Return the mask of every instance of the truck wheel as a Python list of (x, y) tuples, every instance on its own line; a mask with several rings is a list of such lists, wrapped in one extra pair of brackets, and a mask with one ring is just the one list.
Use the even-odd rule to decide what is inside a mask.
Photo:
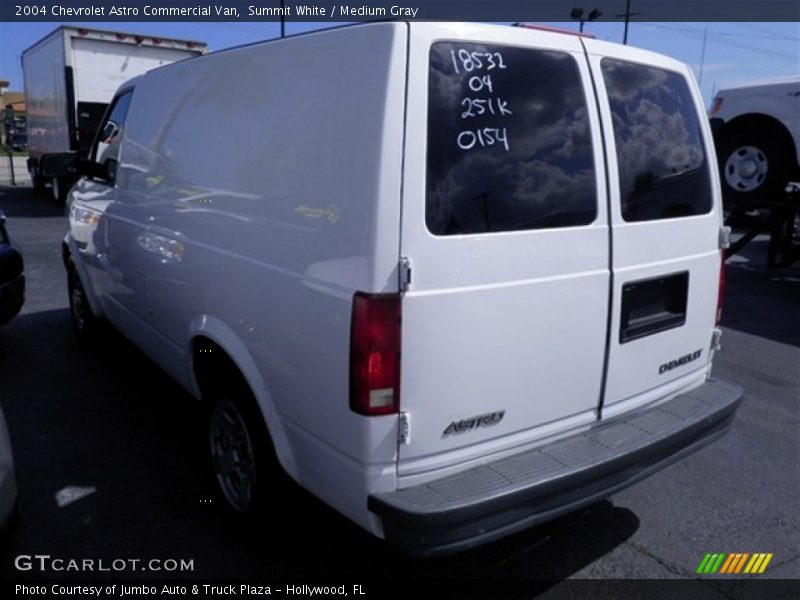
[(782, 194), (791, 174), (791, 152), (775, 142), (769, 131), (744, 130), (729, 136), (723, 141), (720, 154), (720, 172), (724, 195), (742, 198), (760, 198), (771, 199)]
[(52, 187), (52, 196), (57, 206), (62, 207), (64, 206), (69, 188), (69, 182), (64, 177), (55, 177), (51, 179)]
[(251, 391), (241, 376), (237, 373), (224, 378), (215, 388), (210, 409), (209, 424), (209, 438), (212, 469), (220, 497), (238, 523), (248, 526), (263, 523), (270, 515), (275, 516), (284, 476), (278, 462), (263, 418)]
[(37, 193), (41, 193), (45, 190), (46, 182), (44, 178), (39, 175), (37, 170), (34, 166), (33, 168), (29, 169), (29, 174), (31, 178), (31, 182), (34, 190)]
[(70, 312), (74, 330), (79, 343), (88, 344), (92, 342), (97, 338), (99, 329), (101, 325), (100, 319), (93, 314), (87, 298), (86, 293), (74, 263), (71, 258), (68, 267), (68, 287)]

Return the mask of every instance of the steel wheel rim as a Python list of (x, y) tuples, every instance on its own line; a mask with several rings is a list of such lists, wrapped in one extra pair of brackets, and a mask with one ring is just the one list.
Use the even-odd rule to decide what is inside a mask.
[(229, 504), (236, 510), (242, 512), (248, 510), (252, 502), (255, 481), (254, 454), (251, 440), (244, 418), (234, 403), (227, 399), (216, 404), (211, 415), (210, 438), (212, 456), (215, 474), (221, 490)]
[(728, 185), (734, 190), (742, 192), (750, 192), (761, 186), (766, 179), (769, 164), (767, 158), (763, 151), (753, 146), (741, 146), (732, 152), (726, 161), (724, 169), (725, 179)]

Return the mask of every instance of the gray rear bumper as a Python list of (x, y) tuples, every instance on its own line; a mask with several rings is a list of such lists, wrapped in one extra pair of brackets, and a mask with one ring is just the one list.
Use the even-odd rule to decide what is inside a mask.
[(588, 430), (515, 455), (475, 467), (454, 475), (397, 491), (369, 496), (368, 508), (382, 518), (387, 541), (405, 552), (420, 556), (442, 555), (483, 544), (555, 518), (604, 498), (650, 475), (721, 437), (730, 426), (743, 394), (741, 387), (711, 379), (701, 386), (652, 408), (600, 422)]

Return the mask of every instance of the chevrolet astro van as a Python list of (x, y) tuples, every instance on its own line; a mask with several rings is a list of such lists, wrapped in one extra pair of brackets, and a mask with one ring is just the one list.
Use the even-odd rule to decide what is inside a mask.
[(605, 498), (712, 442), (727, 432), (742, 397), (742, 389), (711, 377), (712, 359), (720, 344), (719, 320), (725, 243), (714, 145), (696, 84), (687, 66), (658, 54), (562, 33), (480, 24), (383, 22), (344, 27), (212, 53), (157, 68), (121, 86), (99, 131), (115, 131), (112, 141), (98, 137), (89, 160), (74, 163), (82, 177), (70, 192), (70, 230), (63, 245), (75, 331), (88, 340), (104, 318), (209, 408), (208, 444), (221, 496), (231, 511), (244, 517), (271, 514), (281, 468), (306, 489), (369, 531), (408, 553), (426, 556), (454, 552), (497, 539)]

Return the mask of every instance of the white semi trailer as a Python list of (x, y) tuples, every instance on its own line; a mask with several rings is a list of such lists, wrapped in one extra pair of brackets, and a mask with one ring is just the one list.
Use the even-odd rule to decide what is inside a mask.
[(42, 159), (48, 155), (75, 151), (81, 159), (86, 157), (94, 139), (97, 128), (112, 97), (121, 84), (156, 67), (206, 53), (207, 44), (200, 42), (67, 26), (61, 26), (24, 51), (21, 58), (26, 99), (29, 146), (28, 168), (35, 188), (42, 189), (50, 183), (55, 201), (62, 203), (72, 182), (69, 173), (49, 172), (42, 169)]

